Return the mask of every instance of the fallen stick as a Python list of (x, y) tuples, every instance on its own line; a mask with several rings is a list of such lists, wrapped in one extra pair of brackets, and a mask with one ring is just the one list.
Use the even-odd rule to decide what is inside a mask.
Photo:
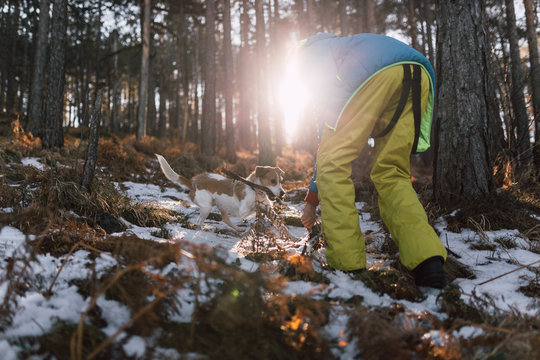
[(222, 169), (221, 172), (232, 179), (240, 181), (255, 189), (261, 190), (267, 194), (271, 200), (276, 200), (281, 203), (280, 199), (274, 195), (270, 189), (268, 187), (254, 183), (229, 170), (225, 169)]
[(512, 273), (528, 267), (540, 262), (540, 260), (538, 260), (534, 262), (526, 265), (523, 265), (518, 268), (503, 274), (502, 274), (490, 279), (476, 285), (478, 286), (483, 285), (487, 283), (495, 280), (505, 276)]

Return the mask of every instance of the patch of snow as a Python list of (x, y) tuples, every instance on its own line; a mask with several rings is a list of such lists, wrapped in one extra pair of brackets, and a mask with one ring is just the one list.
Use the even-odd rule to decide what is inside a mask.
[(42, 164), (39, 160), (41, 159), (34, 157), (26, 157), (28, 158), (23, 158), (21, 161), (22, 164), (26, 166), (32, 166), (38, 169), (39, 170), (43, 171), (46, 169), (46, 165)]
[(34, 291), (28, 292), (22, 297), (18, 298), (18, 308), (13, 319), (13, 323), (4, 333), (5, 337), (12, 338), (22, 336), (38, 336), (49, 331), (58, 320), (62, 320), (78, 324), (81, 314), (88, 304), (77, 291), (77, 287), (71, 286), (63, 289), (57, 289), (49, 299), (45, 298), (41, 293)]
[(0, 229), (0, 258), (8, 258), (12, 256), (15, 250), (25, 243), (26, 237), (24, 233), (17, 229), (10, 226), (5, 226)]
[[(107, 326), (102, 330), (107, 336), (111, 336), (115, 333), (130, 320), (131, 313), (128, 307), (116, 301), (110, 300), (105, 299), (103, 295), (97, 300), (96, 305), (99, 306), (102, 311), (102, 316), (107, 322)], [(115, 339), (117, 341), (121, 339), (126, 336), (125, 331)]]
[(15, 348), (11, 346), (8, 341), (4, 339), (5, 340), (0, 340), (0, 354), (2, 354), (2, 358), (5, 360), (16, 360), (18, 359), (17, 352), (13, 349)]
[(125, 353), (125, 354), (131, 357), (140, 358), (145, 354), (146, 350), (146, 344), (144, 339), (138, 336), (133, 336), (123, 345), (123, 349)]
[(462, 327), (458, 330), (454, 331), (453, 335), (456, 337), (459, 337), (467, 339), (471, 339), (479, 336), (483, 334), (484, 333), (483, 329), (478, 327), (474, 326), (467, 325)]

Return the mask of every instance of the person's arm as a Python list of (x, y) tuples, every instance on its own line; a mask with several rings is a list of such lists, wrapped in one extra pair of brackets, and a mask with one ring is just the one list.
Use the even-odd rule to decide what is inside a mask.
[(310, 231), (316, 220), (316, 209), (319, 203), (318, 196), (318, 190), (316, 185), (316, 181), (317, 169), (315, 165), (314, 174), (308, 187), (308, 192), (304, 200), (306, 202), (301, 219), (302, 224)]

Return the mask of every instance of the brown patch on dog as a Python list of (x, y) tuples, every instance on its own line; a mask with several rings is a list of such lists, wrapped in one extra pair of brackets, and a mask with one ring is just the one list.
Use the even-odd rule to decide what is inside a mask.
[(234, 193), (234, 187), (231, 179), (224, 179), (220, 180), (213, 178), (208, 174), (201, 174), (196, 176), (192, 180), (193, 188), (195, 189), (206, 190), (212, 193), (219, 195), (227, 195), (232, 197)]
[(245, 190), (247, 186), (244, 184), (238, 181), (235, 181), (234, 184), (234, 193), (240, 202), (244, 199), (246, 195), (246, 191)]

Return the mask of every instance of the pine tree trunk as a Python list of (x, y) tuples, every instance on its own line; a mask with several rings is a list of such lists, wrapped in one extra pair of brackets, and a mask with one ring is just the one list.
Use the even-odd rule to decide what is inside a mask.
[(25, 94), (28, 95), (28, 91), (27, 76), (29, 70), (28, 63), (28, 52), (29, 40), (26, 31), (23, 37), (24, 46), (23, 49), (23, 59), (22, 68), (20, 76), (19, 87), (19, 98), (17, 104), (17, 111), (20, 115), (24, 113), (23, 108), (24, 105), (28, 106), (28, 101), (25, 101)]
[(517, 123), (517, 149), (516, 147), (519, 172), (523, 172), (527, 170), (532, 160), (532, 155), (529, 131), (529, 120), (527, 114), (523, 92), (524, 86), (523, 75), (521, 69), (521, 62), (516, 23), (514, 5), (513, 0), (505, 0), (507, 17), (508, 39), (509, 39), (511, 64), (510, 63), (511, 75), (511, 101), (515, 119)]
[(419, 49), (417, 39), (417, 24), (415, 12), (414, 0), (408, 0), (408, 15), (409, 35), (411, 39), (411, 41), (410, 46), (417, 50)]
[(364, 32), (373, 33), (376, 31), (375, 16), (375, 5), (374, 0), (364, 0)]
[[(165, 59), (166, 55), (161, 53), (159, 60), (160, 64), (159, 77), (159, 117), (158, 123), (157, 132), (158, 137), (162, 138), (166, 135), (167, 115), (167, 110), (166, 108), (169, 95), (167, 78), (170, 74), (169, 62)], [(169, 118), (172, 119), (172, 117)]]
[(424, 14), (426, 21), (426, 32), (427, 40), (426, 38), (427, 44), (427, 57), (434, 67), (436, 67), (435, 60), (433, 45), (432, 31), (432, 27), (434, 18), (433, 13), (431, 6), (432, 6), (431, 1), (427, 0), (424, 0), (423, 3)]
[(42, 144), (44, 148), (49, 148), (62, 147), (64, 142), (63, 135), (64, 86), (65, 82), (65, 51), (67, 20), (67, 0), (54, 0), (53, 6), (51, 36), (50, 56), (49, 65), (47, 95), (47, 105), (45, 127), (42, 134)]
[(38, 33), (36, 37), (35, 47), (36, 49), (34, 63), (33, 67), (34, 69), (31, 88), (31, 94), (29, 103), (28, 120), (28, 130), (38, 137), (39, 135), (39, 130), (43, 125), (42, 121), (43, 97), (43, 92), (45, 80), (45, 72), (47, 61), (46, 56), (47, 50), (49, 23), (49, 12), (50, 0), (40, 0), (40, 9)]
[(231, 27), (230, 0), (224, 0), (224, 15), (223, 19), (224, 23), (224, 36), (225, 88), (225, 100), (226, 146), (227, 160), (230, 162), (236, 162), (235, 139), (235, 134), (233, 120), (233, 79), (234, 71), (231, 36)]
[(127, 132), (131, 131), (132, 127), (134, 123), (134, 91), (133, 78), (131, 68), (131, 66), (129, 66), (128, 81), (128, 97), (127, 124), (121, 124), (124, 126), (121, 126), (121, 130), (125, 130)]
[(90, 131), (89, 135), (87, 155), (83, 171), (81, 185), (89, 190), (91, 189), (91, 185), (94, 177), (95, 167), (97, 162), (99, 138), (99, 131), (101, 114), (102, 94), (103, 90), (99, 89), (97, 92), (93, 113), (89, 122)]
[(117, 31), (112, 32), (112, 50), (115, 55), (113, 57), (113, 81), (112, 104), (112, 115), (111, 120), (112, 124), (111, 128), (113, 133), (119, 133), (121, 126), (121, 81), (119, 69), (119, 56), (117, 53), (119, 49), (119, 35)]
[(340, 1), (338, 2), (339, 10), (339, 19), (341, 36), (345, 36), (349, 35), (349, 27), (347, 11), (348, 1)]
[[(8, 63), (9, 56), (8, 51), (0, 51), (0, 104), (0, 112), (4, 111), (5, 106), (6, 90)], [(11, 7), (7, 6), (7, 15), (0, 17), (0, 25), (1, 29), (0, 38), (0, 48), (7, 49), (9, 45), (8, 39), (10, 18), (11, 18)]]
[(9, 39), (10, 39), (7, 62), (7, 80), (6, 103), (6, 108), (7, 112), (14, 112), (16, 108), (17, 73), (16, 69), (18, 65), (14, 61), (17, 57), (17, 42), (19, 22), (20, 12), (18, 1), (10, 1), (13, 2), (14, 11), (11, 15)]
[(205, 78), (205, 84), (203, 100), (203, 109), (201, 143), (202, 152), (207, 155), (214, 155), (216, 142), (216, 71), (215, 56), (216, 52), (215, 37), (215, 0), (208, 0), (206, 3), (206, 15), (205, 60), (205, 68), (204, 72)]
[(526, 19), (526, 30), (529, 52), (529, 57), (531, 76), (531, 86), (533, 109), (533, 115), (535, 131), (534, 161), (537, 171), (540, 171), (540, 64), (538, 50), (538, 45), (536, 32), (537, 30), (538, 22), (536, 18), (533, 0), (524, 0)]
[(272, 151), (270, 127), (269, 125), (267, 103), (267, 80), (266, 75), (267, 71), (266, 50), (265, 28), (263, 0), (255, 0), (256, 14), (256, 30), (257, 52), (258, 76), (258, 86), (257, 93), (258, 97), (257, 106), (258, 132), (259, 150), (259, 165), (275, 165), (275, 159)]
[(200, 132), (199, 131), (199, 122), (200, 118), (199, 105), (199, 101), (200, 97), (199, 92), (199, 88), (198, 84), (200, 84), (200, 79), (197, 74), (195, 81), (195, 86), (193, 86), (193, 99), (192, 97), (193, 105), (193, 113), (191, 118), (190, 127), (190, 134), (189, 139), (195, 143), (199, 143)]
[(454, 1), (438, 0), (436, 6), (438, 32), (437, 45), (437, 111), (434, 124), (435, 161), (434, 178), (434, 196), (441, 204), (448, 205), (481, 197), (495, 191), (490, 160), (488, 130), (489, 123), (487, 78), (490, 73), (486, 62), (488, 50), (484, 30), (484, 1), (458, 0)]
[[(147, 115), (147, 134), (156, 135), (157, 125), (157, 119), (156, 112), (157, 114), (156, 103), (156, 87), (155, 64), (155, 59), (150, 56), (149, 67), (148, 84)], [(154, 47), (151, 44), (150, 48)]]
[[(272, 53), (271, 58), (274, 68), (274, 73), (281, 73), (286, 67), (284, 59), (282, 55), (285, 51), (282, 44), (283, 44), (282, 34), (280, 21), (279, 4), (279, 0), (274, 0), (274, 14), (272, 22), (273, 26), (271, 44), (272, 42)], [(274, 79), (273, 84), (273, 108), (272, 115), (274, 128), (273, 126), (275, 138), (275, 151), (276, 155), (280, 156), (284, 145), (283, 122), (283, 118), (284, 116), (283, 111), (279, 103), (279, 96), (275, 90), (278, 85)]]
[(253, 149), (253, 145), (250, 118), (250, 105), (252, 101), (252, 94), (249, 90), (249, 85), (248, 72), (250, 68), (249, 41), (249, 31), (248, 2), (247, 0), (243, 0), (242, 3), (241, 29), (242, 39), (242, 45), (240, 51), (240, 57), (239, 76), (240, 82), (238, 119), (239, 137), (239, 143), (244, 149), (251, 150)]
[(151, 2), (151, 0), (144, 0), (143, 4), (141, 4), (141, 10), (143, 14), (141, 26), (142, 34), (141, 33), (142, 43), (141, 68), (140, 76), (139, 95), (139, 102), (137, 118), (137, 140), (141, 140), (146, 136), (147, 118), (147, 101), (149, 81), (149, 59), (150, 37)]

